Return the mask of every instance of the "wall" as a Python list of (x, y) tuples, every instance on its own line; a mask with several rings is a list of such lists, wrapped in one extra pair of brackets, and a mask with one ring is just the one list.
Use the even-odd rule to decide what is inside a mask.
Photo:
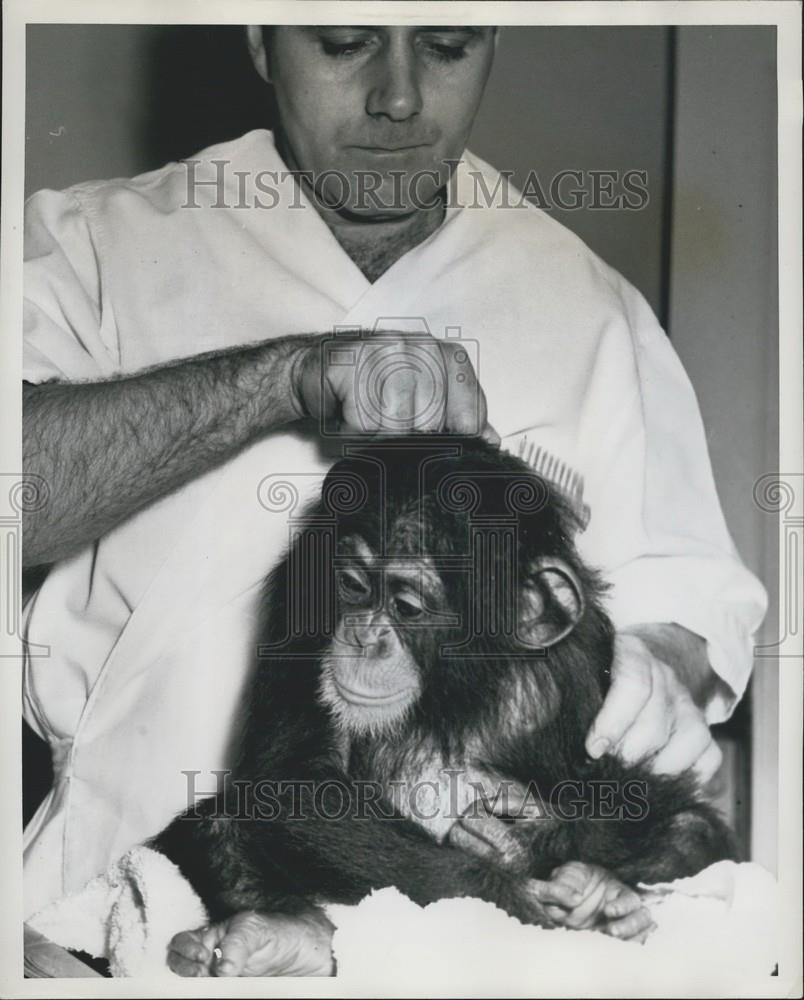
[[(698, 392), (716, 479), (726, 517), (743, 558), (769, 587), (771, 610), (778, 601), (778, 528), (776, 518), (761, 510), (753, 500), (753, 485), (763, 474), (778, 471), (778, 334), (776, 200), (776, 29), (772, 27), (679, 28), (676, 75), (669, 332)], [(776, 862), (778, 786), (778, 664), (774, 659), (757, 658), (752, 695), (752, 857), (773, 869)], [(777, 638), (776, 615), (772, 609), (758, 640), (767, 644)]]
[(663, 27), (586, 28), (560, 27), (503, 28), (494, 68), (471, 139), (471, 149), (498, 168), (514, 170), (514, 178), (521, 186), (529, 170), (535, 170), (544, 188), (563, 170), (645, 170), (648, 177), (649, 204), (639, 211), (552, 208), (551, 214), (574, 231), (639, 288), (657, 312), (661, 311), (664, 275), (662, 263), (663, 221), (666, 176), (668, 29)]
[(166, 161), (186, 156), (211, 143), (237, 136), (252, 128), (271, 125), (267, 89), (255, 74), (245, 50), (243, 30), (238, 27), (40, 24), (27, 27), (26, 189), (29, 193), (43, 187), (60, 188), (82, 180), (133, 174), (160, 166)]

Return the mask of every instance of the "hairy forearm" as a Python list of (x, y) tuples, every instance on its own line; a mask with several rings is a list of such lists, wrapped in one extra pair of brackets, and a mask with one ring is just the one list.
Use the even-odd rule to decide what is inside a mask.
[(235, 350), (203, 355), (127, 377), (107, 381), (75, 384), (53, 383), (25, 387), (23, 401), (23, 458), (25, 471), (45, 479), (49, 499), (41, 510), (26, 515), (23, 524), (23, 561), (26, 568), (59, 560), (99, 537), (139, 509), (223, 461), (264, 434), (298, 418), (291, 387), (291, 370), (300, 348), (312, 341), (312, 337), (287, 337)]
[(718, 687), (724, 683), (712, 669), (708, 660), (706, 639), (675, 623), (652, 623), (632, 626), (622, 630), (642, 639), (655, 657), (671, 667), (678, 679), (687, 689), (696, 705), (702, 709), (708, 704)]

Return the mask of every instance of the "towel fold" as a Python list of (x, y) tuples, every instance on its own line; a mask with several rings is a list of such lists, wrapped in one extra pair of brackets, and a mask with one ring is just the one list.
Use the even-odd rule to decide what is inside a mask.
[(87, 884), (83, 889), (54, 903), (27, 921), (28, 926), (65, 948), (83, 951), (97, 958), (107, 958), (113, 977), (129, 977), (160, 974), (172, 975), (166, 963), (167, 947), (172, 937), (178, 932), (199, 927), (207, 923), (207, 913), (197, 895), (175, 865), (162, 855), (146, 847), (136, 847)]

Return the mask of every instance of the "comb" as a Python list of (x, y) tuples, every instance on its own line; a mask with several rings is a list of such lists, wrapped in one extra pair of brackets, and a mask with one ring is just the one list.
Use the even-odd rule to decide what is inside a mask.
[(584, 477), (564, 462), (524, 435), (519, 441), (516, 455), (532, 468), (535, 473), (552, 484), (570, 505), (579, 522), (581, 532), (587, 529), (591, 515), (589, 505), (584, 502)]

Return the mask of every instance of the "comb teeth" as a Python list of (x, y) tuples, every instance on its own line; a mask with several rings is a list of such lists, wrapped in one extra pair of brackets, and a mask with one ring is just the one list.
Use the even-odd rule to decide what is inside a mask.
[(585, 481), (582, 475), (539, 445), (530, 440), (527, 436), (523, 436), (518, 443), (518, 456), (540, 476), (549, 481), (560, 491), (571, 504), (581, 524), (581, 530), (585, 530), (588, 525), (591, 515), (589, 506), (583, 500)]

